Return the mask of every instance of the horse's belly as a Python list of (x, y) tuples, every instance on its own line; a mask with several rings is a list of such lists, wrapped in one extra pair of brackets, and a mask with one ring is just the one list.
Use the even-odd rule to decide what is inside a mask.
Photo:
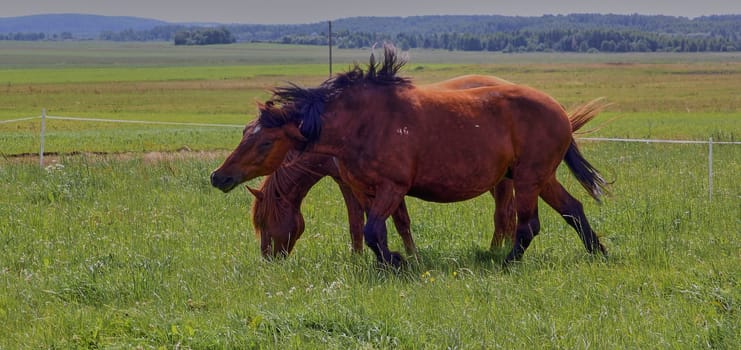
[(490, 190), (489, 188), (481, 190), (455, 191), (450, 191), (443, 188), (413, 188), (406, 194), (426, 201), (443, 203), (447, 203), (463, 201), (474, 198)]
[(502, 177), (505, 169), (499, 169), (492, 167), (487, 172), (469, 173), (454, 170), (438, 172), (434, 175), (430, 174), (422, 175), (418, 175), (412, 185), (408, 194), (415, 197), (428, 201), (441, 202), (456, 202), (471, 199), (491, 190)]
[[(435, 154), (447, 161), (436, 160), (430, 161), (432, 157), (422, 158), (416, 164), (413, 181), (410, 185), (409, 195), (428, 201), (443, 202), (456, 202), (471, 199), (489, 191), (498, 183), (505, 174), (510, 165), (510, 158), (506, 154), (492, 155), (493, 151), (488, 152), (483, 146), (465, 148), (457, 153), (442, 157), (446, 151), (451, 151), (451, 147)], [(471, 152), (474, 148), (479, 153)], [(468, 152), (471, 156), (467, 157)]]

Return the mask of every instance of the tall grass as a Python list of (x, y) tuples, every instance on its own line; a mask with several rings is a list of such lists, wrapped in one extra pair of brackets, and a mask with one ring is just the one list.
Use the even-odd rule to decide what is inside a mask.
[[(497, 257), (486, 251), (492, 229), (492, 201), (487, 195), (464, 203), (441, 205), (410, 199), (409, 205), (421, 257), (399, 273), (378, 268), (371, 254), (352, 256), (349, 251), (345, 212), (335, 185), (324, 180), (310, 193), (303, 208), (308, 228), (290, 259), (268, 262), (262, 259), (246, 213), (251, 199), (244, 190), (225, 195), (210, 187), (206, 175), (220, 160), (178, 159), (151, 162), (139, 157), (132, 159), (66, 157), (44, 170), (27, 163), (6, 164), (1, 167), (3, 202), (0, 212), (0, 282), (0, 321), (6, 330), (0, 340), (1, 348), (101, 347), (268, 348), (429, 347), (488, 348), (558, 347), (579, 348), (733, 348), (740, 343), (739, 289), (741, 242), (738, 238), (740, 185), (735, 177), (741, 170), (739, 149), (726, 146), (716, 151), (716, 191), (712, 203), (707, 200), (705, 150), (698, 146), (674, 145), (589, 144), (582, 145), (587, 156), (616, 179), (611, 196), (602, 207), (592, 203), (565, 171), (560, 175), (568, 188), (585, 202), (587, 213), (610, 251), (609, 259), (591, 258), (585, 251), (574, 232), (551, 210), (541, 204), (543, 230), (517, 267), (504, 271)], [(391, 230), (391, 246), (400, 250), (401, 242)]]

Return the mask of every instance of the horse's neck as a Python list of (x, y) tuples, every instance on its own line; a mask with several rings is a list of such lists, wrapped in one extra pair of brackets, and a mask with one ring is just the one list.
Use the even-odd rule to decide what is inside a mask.
[(264, 188), (266, 195), (273, 196), (277, 196), (286, 200), (298, 207), (311, 188), (322, 178), (330, 173), (326, 159), (318, 161), (312, 157), (297, 157), (297, 158), (280, 167), (266, 180)]
[[(347, 152), (347, 146), (344, 141), (348, 132), (353, 132), (357, 127), (357, 121), (350, 120), (346, 122), (340, 118), (332, 118), (325, 120), (320, 137), (316, 142), (311, 143), (307, 149), (311, 152), (317, 154), (321, 154), (331, 159), (333, 157), (340, 157)], [(332, 165), (336, 170), (336, 166), (333, 162)], [(328, 174), (337, 177), (336, 175)]]

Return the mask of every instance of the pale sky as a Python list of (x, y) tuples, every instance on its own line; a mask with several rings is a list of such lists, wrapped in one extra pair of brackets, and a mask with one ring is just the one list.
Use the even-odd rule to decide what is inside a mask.
[(506, 0), (284, 0), (0, 0), (0, 17), (8, 17), (54, 13), (78, 13), (117, 16), (132, 16), (158, 19), (170, 22), (208, 22), (264, 24), (303, 24), (348, 17), (367, 16), (465, 15), (490, 15), (539, 16), (545, 14), (596, 13), (666, 15), (692, 17), (715, 14), (741, 14), (741, 0)]

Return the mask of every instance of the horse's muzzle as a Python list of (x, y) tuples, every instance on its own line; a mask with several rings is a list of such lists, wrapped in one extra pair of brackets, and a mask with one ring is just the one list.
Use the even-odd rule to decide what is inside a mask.
[(235, 178), (231, 176), (226, 176), (219, 174), (215, 171), (211, 173), (210, 179), (212, 186), (217, 188), (226, 193), (230, 191), (237, 186), (239, 182)]

